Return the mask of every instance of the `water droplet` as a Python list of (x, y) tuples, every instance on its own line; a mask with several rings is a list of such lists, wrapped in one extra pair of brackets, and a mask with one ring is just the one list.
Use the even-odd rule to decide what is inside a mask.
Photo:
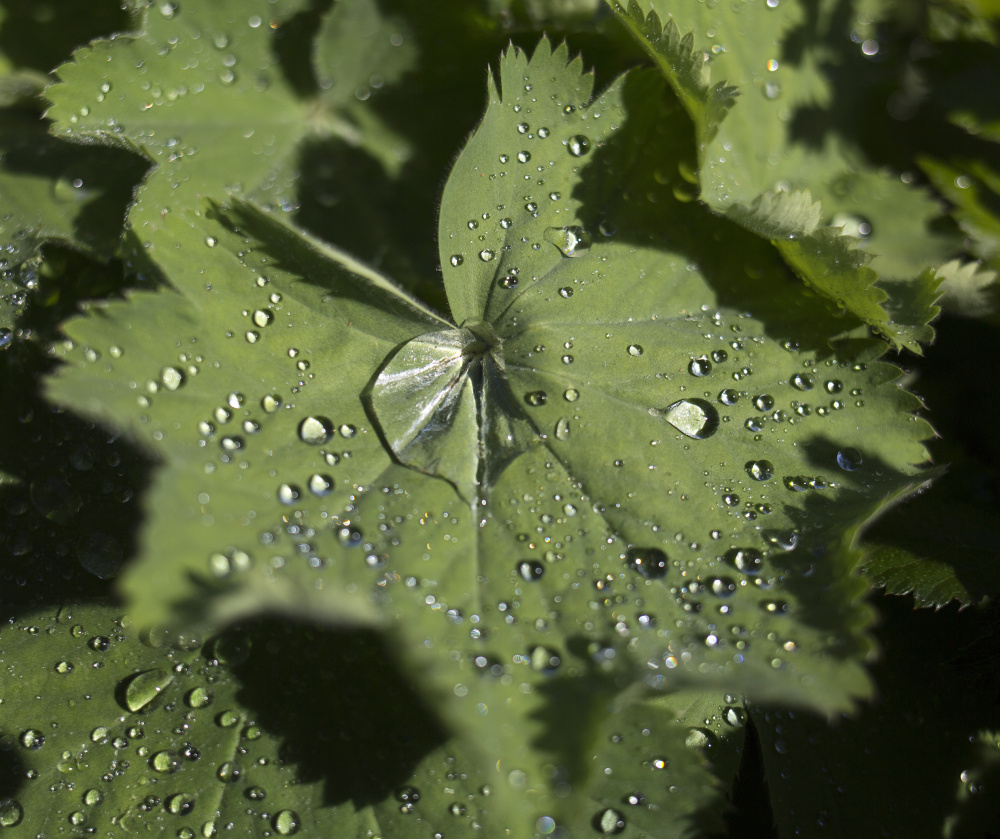
[(234, 783), (242, 776), (242, 769), (235, 763), (230, 761), (226, 761), (218, 767), (216, 774), (219, 780), (225, 783)]
[(536, 646), (529, 652), (529, 661), (532, 668), (538, 671), (550, 674), (556, 671), (561, 663), (561, 659), (557, 652), (545, 646)]
[(750, 575), (754, 575), (759, 574), (763, 566), (763, 557), (760, 551), (753, 548), (732, 548), (724, 555), (724, 560), (742, 573)]
[(167, 798), (165, 803), (168, 811), (174, 815), (188, 815), (194, 808), (196, 801), (196, 796), (188, 793), (177, 793)]
[(836, 459), (839, 467), (846, 471), (855, 471), (863, 464), (863, 457), (860, 451), (854, 448), (847, 447), (837, 452)]
[(580, 395), (578, 391), (573, 388), (569, 388), (564, 392), (563, 396), (566, 402), (574, 402), (578, 400)]
[(317, 473), (310, 476), (308, 483), (309, 490), (315, 495), (319, 497), (324, 497), (329, 494), (332, 490), (334, 482), (331, 476)]
[(573, 295), (573, 289), (569, 287), (562, 287), (559, 290), (559, 295), (565, 299), (570, 299)]
[(661, 579), (667, 574), (669, 563), (668, 555), (662, 550), (654, 547), (646, 548), (639, 548), (633, 547), (628, 550), (625, 557), (629, 567), (648, 579)]
[(23, 818), (23, 809), (20, 803), (16, 800), (7, 798), (0, 800), (0, 827), (12, 827), (20, 824)]
[(212, 236), (208, 236), (205, 240), (206, 245), (211, 248), (216, 246), (218, 240)]
[(735, 593), (737, 586), (735, 582), (731, 578), (725, 577), (720, 577), (712, 580), (709, 584), (709, 589), (713, 595), (718, 597), (727, 598), (731, 596)]
[(106, 636), (94, 636), (89, 640), (88, 645), (92, 649), (99, 652), (105, 652), (111, 647), (111, 640)]
[(658, 412), (664, 419), (682, 433), (691, 438), (699, 440), (706, 439), (714, 434), (719, 426), (719, 414), (713, 405), (704, 399), (677, 400), (677, 402)]
[(308, 416), (299, 423), (298, 434), (301, 441), (310, 445), (320, 445), (329, 441), (334, 436), (334, 425), (328, 418), (320, 416)]
[(711, 353), (712, 360), (717, 363), (721, 363), (725, 362), (728, 358), (728, 353), (724, 350), (716, 350)]
[(533, 391), (525, 394), (524, 399), (529, 406), (535, 407), (539, 407), (545, 404), (547, 400), (547, 394), (543, 391)]
[(691, 375), (697, 377), (705, 377), (711, 372), (712, 366), (706, 355), (691, 359), (688, 366), (688, 370)]
[(454, 816), (465, 816), (467, 813), (467, 809), (464, 805), (459, 802), (453, 802), (449, 807), (449, 813)]
[(67, 675), (73, 672), (74, 666), (70, 661), (59, 661), (55, 666), (55, 671), (62, 675)]
[(531, 157), (530, 153), (527, 151), (521, 151), (517, 153), (517, 158), (520, 163), (526, 163), (530, 161)]
[(301, 820), (297, 812), (287, 809), (278, 812), (274, 817), (272, 823), (274, 828), (277, 833), (283, 836), (288, 836), (293, 835), (298, 832), (301, 826)]
[(38, 750), (44, 745), (45, 739), (44, 735), (41, 731), (34, 729), (27, 729), (20, 734), (20, 742), (23, 747), (30, 750)]
[(242, 407), (245, 401), (244, 393), (235, 391), (227, 395), (227, 404), (234, 409), (238, 409)]
[(581, 226), (569, 226), (567, 227), (551, 227), (544, 230), (543, 238), (548, 242), (556, 246), (565, 257), (573, 258), (581, 256), (589, 250), (591, 240), (589, 235)]
[(133, 712), (138, 712), (148, 707), (159, 695), (163, 690), (173, 682), (174, 677), (171, 673), (157, 669), (150, 669), (134, 675), (125, 680), (125, 686), (124, 697), (127, 708)]
[(570, 437), (571, 430), (568, 420), (565, 418), (560, 418), (557, 422), (554, 431), (556, 438), (562, 441), (567, 441)]
[(630, 356), (634, 357), (638, 357), (642, 355), (644, 351), (642, 346), (637, 344), (633, 344), (628, 346), (628, 352)]
[(395, 796), (398, 801), (406, 803), (415, 803), (420, 800), (420, 793), (418, 789), (411, 786), (399, 788), (395, 793)]
[(791, 384), (797, 389), (801, 391), (807, 391), (812, 389), (814, 385), (812, 378), (805, 374), (796, 374), (792, 377)]
[(163, 750), (154, 754), (150, 760), (150, 766), (157, 772), (168, 774), (174, 773), (180, 770), (182, 765), (181, 759), (175, 754), (167, 750)]
[(735, 405), (739, 399), (739, 395), (736, 390), (727, 388), (721, 391), (719, 395), (719, 401), (728, 406)]
[(517, 287), (518, 283), (517, 277), (512, 275), (507, 275), (499, 280), (499, 284), (506, 289), (513, 289)]
[(774, 406), (774, 398), (767, 394), (761, 394), (754, 398), (754, 404), (759, 411), (770, 411)]
[(482, 249), (479, 254), (479, 258), (484, 262), (489, 262), (493, 260), (495, 256), (495, 252), (490, 249)]
[(240, 720), (239, 714), (231, 710), (225, 710), (216, 715), (215, 722), (219, 727), (227, 729), (236, 725)]
[(267, 327), (272, 322), (274, 315), (270, 310), (264, 309), (258, 309), (253, 313), (252, 318), (255, 325), (262, 328)]
[(86, 806), (94, 806), (103, 800), (103, 795), (98, 789), (87, 789), (81, 799)]
[(567, 147), (570, 154), (575, 157), (581, 157), (587, 154), (590, 149), (590, 139), (583, 135), (576, 135), (567, 140)]
[(202, 708), (210, 705), (213, 700), (214, 696), (213, 692), (209, 689), (204, 687), (197, 687), (190, 690), (185, 696), (185, 701), (189, 707), (196, 709)]
[(518, 133), (523, 134), (527, 133), (529, 130), (529, 124), (525, 122), (521, 122), (517, 126)]
[(545, 571), (544, 567), (540, 562), (531, 560), (526, 560), (518, 563), (516, 567), (517, 572), (522, 579), (527, 582), (535, 581), (541, 578)]
[(164, 387), (170, 391), (175, 391), (183, 385), (185, 381), (185, 374), (180, 370), (174, 367), (166, 367), (161, 370), (160, 379)]
[(449, 262), (454, 267), (458, 267), (463, 264), (464, 260), (463, 256), (460, 254), (456, 254), (451, 256)]
[(277, 490), (277, 497), (280, 503), (287, 505), (291, 505), (298, 501), (301, 496), (301, 492), (300, 488), (294, 485), (286, 483), (282, 483)]
[(593, 821), (593, 825), (598, 832), (603, 835), (615, 835), (621, 833), (626, 828), (626, 820), (622, 813), (612, 808), (607, 808), (596, 815)]
[(750, 477), (758, 481), (765, 481), (770, 479), (773, 475), (774, 470), (773, 465), (770, 461), (764, 460), (751, 461), (746, 464), (745, 468)]

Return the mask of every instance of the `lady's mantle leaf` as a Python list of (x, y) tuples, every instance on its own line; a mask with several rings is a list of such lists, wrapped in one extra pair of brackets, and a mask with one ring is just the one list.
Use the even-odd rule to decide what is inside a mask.
[[(478, 672), (476, 662), (542, 662), (523, 679), (541, 684), (549, 661), (570, 678), (598, 662), (613, 662), (619, 690), (643, 673), (649, 686), (668, 690), (693, 682), (833, 711), (865, 692), (866, 610), (849, 545), (859, 524), (917, 482), (928, 426), (908, 415), (918, 402), (895, 385), (898, 370), (877, 360), (881, 344), (862, 340), (828, 346), (824, 338), (852, 326), (801, 291), (768, 244), (646, 179), (646, 172), (674, 165), (684, 139), (660, 129), (675, 117), (654, 74), (631, 74), (589, 107), (580, 67), (543, 42), (532, 61), (512, 50), (501, 64), (506, 98), (495, 92), (486, 120), (451, 173), (441, 214), (441, 251), (463, 257), (444, 276), (460, 328), (422, 311), (376, 276), (244, 207), (215, 219), (179, 220), (153, 256), (181, 293), (142, 294), (69, 323), (71, 365), (51, 385), (59, 400), (132, 426), (165, 462), (149, 500), (144, 555), (125, 580), (138, 614), (166, 618), (162, 603), (200, 613), (214, 599), (216, 616), (277, 607), (345, 620), (379, 620), (371, 601), (456, 656), (450, 667)], [(504, 688), (515, 714), (528, 695)], [(496, 370), (479, 377), (472, 368), (488, 356)]]
[[(912, 187), (902, 213), (895, 207), (881, 207), (875, 173), (857, 162), (861, 156), (842, 143), (815, 151), (793, 133), (794, 115), (831, 100), (831, 82), (823, 68), (825, 58), (824, 15), (813, 21), (802, 4), (743, 3), (738, 14), (728, 14), (703, 4), (669, 7), (656, 0), (645, 19), (636, 0), (626, 10), (618, 0), (607, 0), (655, 61), (693, 120), (698, 138), (699, 177), (706, 203), (761, 236), (770, 238), (793, 270), (820, 295), (863, 320), (895, 346), (919, 352), (919, 341), (927, 339), (926, 320), (906, 321), (899, 314), (918, 311), (906, 302), (890, 314), (883, 305), (888, 294), (876, 285), (871, 255), (857, 248), (860, 242), (841, 229), (846, 221), (835, 212), (848, 201), (836, 191), (845, 180), (857, 183), (854, 189), (873, 252), (889, 253), (884, 261), (893, 275), (909, 278), (949, 252), (953, 244), (944, 237), (926, 236), (925, 244), (937, 241), (937, 248), (913, 254), (908, 234), (915, 206), (922, 215), (934, 215), (937, 207), (922, 193)], [(728, 114), (724, 121), (717, 117), (711, 105), (725, 88)], [(808, 193), (833, 196), (825, 217)], [(694, 44), (707, 31), (712, 55)], [(904, 297), (920, 294), (899, 282), (895, 290)], [(710, 75), (736, 85), (710, 84)], [(780, 69), (786, 64), (799, 64), (794, 74)], [(904, 244), (897, 242), (900, 229), (908, 232)], [(678, 41), (679, 31), (691, 33)]]
[(370, 831), (400, 837), (425, 836), (428, 829), (443, 831), (479, 819), (491, 827), (518, 823), (505, 787), (485, 788), (475, 743), (450, 738), (395, 669), (382, 639), (369, 632), (334, 632), (272, 622), (249, 623), (204, 643), (158, 631), (139, 633), (116, 608), (96, 605), (30, 615), (6, 626), (0, 636), (0, 653), (7, 664), (0, 743), (18, 771), (17, 778), (7, 777), (0, 801), (0, 828), (18, 827), (27, 835), (58, 835), (67, 829), (104, 836), (146, 832), (184, 837), (214, 836), (227, 829), (253, 836), (355, 836)]

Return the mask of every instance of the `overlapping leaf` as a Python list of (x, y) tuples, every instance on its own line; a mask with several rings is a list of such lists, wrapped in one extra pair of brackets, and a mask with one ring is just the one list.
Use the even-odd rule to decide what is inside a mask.
[[(872, 258), (840, 229), (848, 219), (838, 218), (848, 193), (865, 228), (872, 252), (889, 254), (879, 273), (907, 278), (948, 254), (949, 238), (928, 235), (920, 254), (899, 241), (902, 231), (909, 231), (915, 204), (924, 216), (937, 215), (937, 207), (927, 196), (912, 188), (901, 212), (879, 199), (879, 179), (847, 141), (829, 140), (821, 150), (810, 146), (806, 124), (811, 108), (832, 105), (833, 92), (827, 68), (842, 63), (830, 44), (831, 8), (813, 12), (798, 4), (743, 3), (737, 16), (701, 4), (668, 8), (654, 1), (649, 14), (634, 0), (625, 5), (609, 0), (661, 69), (696, 125), (702, 198), (717, 211), (727, 213), (749, 229), (772, 238), (792, 269), (821, 295), (865, 321), (896, 346), (919, 351), (919, 342), (927, 339), (927, 311), (905, 305), (901, 308), (916, 317), (912, 323), (885, 309), (886, 292), (875, 285), (876, 274), (868, 265)], [(833, 195), (825, 214), (820, 214), (807, 194), (786, 191), (805, 189), (822, 198)], [(910, 290), (902, 285), (897, 290), (906, 296)], [(817, 228), (821, 218), (828, 228)], [(679, 39), (678, 32), (692, 33)]]
[[(877, 361), (878, 344), (857, 340), (831, 350), (819, 336), (845, 327), (808, 296), (777, 297), (788, 276), (767, 245), (663, 190), (638, 207), (629, 198), (650, 157), (670, 161), (678, 138), (660, 134), (662, 84), (646, 73), (627, 78), (589, 106), (586, 76), (543, 42), (534, 60), (509, 52), (485, 122), (456, 166), (445, 194), (440, 237), (445, 279), (456, 319), (492, 321), (499, 374), (472, 381), (474, 411), (430, 446), (475, 461), (501, 416), (534, 436), (509, 438), (522, 452), (503, 469), (472, 472), (480, 482), (392, 462), (379, 376), (408, 340), (450, 327), (405, 299), (380, 278), (247, 209), (173, 222), (174, 240), (153, 255), (182, 293), (141, 294), (69, 324), (74, 364), (51, 384), (59, 400), (130, 425), (166, 462), (149, 497), (144, 557), (125, 581), (133, 603), (152, 620), (202, 608), (209, 595), (220, 618), (268, 607), (301, 610), (333, 620), (373, 620), (372, 594), (474, 618), (490, 636), (485, 649), (505, 662), (543, 646), (557, 657), (616, 655), (649, 672), (648, 683), (662, 689), (701, 681), (833, 710), (864, 694), (865, 608), (853, 601), (861, 587), (848, 546), (854, 527), (915, 481), (927, 427), (906, 414), (917, 403), (892, 383), (898, 372)], [(750, 295), (733, 275), (752, 269), (758, 282)], [(723, 254), (713, 243), (721, 236), (739, 244)], [(604, 208), (603, 227), (582, 208)], [(476, 488), (475, 504), (454, 489)], [(159, 328), (136, 338), (143, 321)], [(885, 425), (898, 428), (887, 449)]]

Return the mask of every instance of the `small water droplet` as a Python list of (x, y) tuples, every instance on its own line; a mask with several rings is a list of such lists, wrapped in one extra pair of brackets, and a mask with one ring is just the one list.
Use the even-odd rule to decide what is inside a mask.
[(773, 465), (770, 461), (764, 460), (751, 461), (746, 464), (745, 468), (750, 477), (758, 481), (765, 481), (770, 479), (773, 475), (774, 470)]
[(615, 835), (620, 833), (625, 830), (626, 824), (626, 820), (622, 813), (612, 808), (608, 808), (598, 813), (594, 818), (593, 823), (596, 830), (603, 835)]
[(252, 314), (252, 319), (256, 326), (263, 328), (268, 326), (272, 322), (274, 315), (270, 310), (264, 309), (258, 309)]
[(774, 406), (774, 399), (768, 394), (761, 394), (754, 398), (754, 404), (759, 411), (770, 411)]
[(848, 447), (840, 450), (836, 456), (837, 463), (840, 468), (846, 471), (855, 471), (863, 464), (863, 457), (860, 451), (855, 448)]
[(276, 394), (270, 394), (264, 396), (261, 400), (261, 408), (267, 413), (274, 413), (282, 406), (282, 399)]
[(814, 385), (812, 378), (805, 374), (796, 374), (792, 377), (791, 384), (797, 389), (801, 391), (807, 391), (812, 389)]
[(552, 245), (556, 246), (565, 257), (572, 258), (578, 257), (588, 252), (591, 240), (589, 234), (580, 226), (569, 226), (567, 227), (551, 227), (544, 230), (543, 238)]
[(699, 377), (707, 376), (711, 372), (712, 366), (706, 355), (695, 358), (691, 359), (688, 366), (688, 371), (692, 376)]
[(535, 407), (539, 407), (545, 404), (547, 400), (547, 394), (543, 391), (533, 391), (524, 395), (525, 402), (530, 406)]
[(134, 675), (125, 680), (124, 700), (129, 711), (138, 712), (148, 707), (160, 694), (163, 690), (173, 682), (174, 676), (169, 672), (157, 669), (150, 669)]
[(177, 793), (167, 798), (165, 803), (167, 809), (171, 814), (178, 815), (188, 815), (194, 808), (196, 801), (196, 796), (188, 793)]
[(454, 267), (458, 267), (462, 265), (464, 261), (463, 255), (459, 254), (455, 254), (450, 257), (449, 263)]
[(174, 367), (165, 367), (161, 370), (160, 379), (164, 387), (170, 391), (175, 391), (181, 387), (185, 381), (185, 374), (180, 370)]
[(563, 395), (565, 401), (570, 402), (574, 402), (578, 400), (580, 395), (578, 390), (572, 388), (568, 388)]
[(565, 418), (560, 418), (555, 427), (554, 433), (557, 439), (563, 441), (567, 441), (570, 437), (570, 426), (568, 420)]
[(275, 830), (279, 835), (288, 836), (296, 834), (299, 830), (301, 826), (301, 819), (297, 812), (289, 809), (285, 809), (278, 812), (273, 818), (272, 823)]
[(185, 701), (188, 706), (195, 709), (206, 707), (213, 701), (214, 695), (210, 689), (203, 687), (197, 687), (190, 690), (185, 696)]
[(562, 287), (559, 290), (559, 295), (565, 299), (570, 299), (573, 295), (573, 289), (569, 287)]
[(44, 745), (45, 739), (44, 735), (41, 731), (34, 729), (27, 729), (21, 733), (19, 740), (23, 747), (30, 750), (38, 750)]
[(20, 803), (14, 799), (6, 798), (8, 799), (0, 799), (0, 827), (10, 827), (17, 826), (23, 820), (23, 809)]
[(308, 481), (308, 485), (311, 492), (318, 497), (324, 497), (330, 494), (334, 483), (332, 477), (316, 473), (311, 475)]
[(294, 485), (286, 483), (282, 483), (277, 490), (277, 497), (280, 503), (287, 505), (291, 505), (297, 502), (301, 496), (301, 492), (300, 488)]
[(628, 354), (633, 357), (638, 357), (642, 355), (644, 351), (642, 346), (637, 344), (633, 344), (628, 346)]
[(749, 575), (754, 575), (759, 574), (763, 566), (763, 557), (760, 551), (753, 548), (732, 548), (724, 555), (724, 560), (742, 573)]
[(540, 562), (532, 560), (526, 560), (518, 563), (516, 567), (517, 572), (522, 579), (527, 582), (536, 581), (542, 577), (545, 571), (544, 567)]
[(150, 760), (149, 764), (153, 770), (160, 773), (169, 774), (176, 773), (181, 769), (182, 763), (181, 759), (175, 754), (167, 750), (163, 750), (154, 754)]
[(693, 439), (702, 440), (712, 436), (717, 430), (719, 426), (719, 414), (713, 405), (704, 399), (689, 399), (676, 402), (658, 412), (663, 418), (680, 432)]
[(727, 406), (731, 406), (737, 404), (739, 397), (739, 393), (733, 389), (728, 388), (721, 391), (719, 395), (719, 401)]
[(517, 153), (517, 158), (520, 163), (526, 163), (530, 161), (531, 157), (530, 153), (527, 151), (521, 151)]
[(357, 432), (355, 426), (348, 424), (342, 424), (338, 429), (341, 436), (346, 439), (350, 439), (355, 437)]
[(329, 441), (334, 436), (334, 425), (328, 418), (320, 416), (308, 416), (299, 423), (298, 434), (301, 441), (310, 445), (320, 445)]
[(567, 147), (570, 154), (575, 157), (581, 157), (586, 155), (590, 149), (590, 139), (583, 135), (575, 135), (567, 141)]
[(495, 256), (495, 252), (490, 249), (482, 249), (479, 254), (479, 258), (484, 262), (489, 262), (493, 260)]
[(499, 280), (499, 284), (506, 289), (513, 289), (517, 287), (518, 283), (517, 277), (512, 275), (507, 275)]
[(667, 574), (669, 563), (668, 555), (662, 550), (654, 547), (644, 548), (633, 547), (628, 550), (625, 557), (628, 566), (648, 579), (661, 579)]

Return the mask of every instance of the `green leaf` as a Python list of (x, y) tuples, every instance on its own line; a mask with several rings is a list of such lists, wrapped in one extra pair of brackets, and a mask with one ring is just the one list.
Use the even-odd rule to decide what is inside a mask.
[(995, 265), (1000, 257), (1000, 174), (987, 161), (975, 160), (940, 161), (929, 156), (923, 156), (917, 159), (920, 166), (934, 185), (955, 207), (950, 212), (969, 239), (969, 249), (975, 256)]
[[(378, 276), (244, 207), (215, 219), (173, 221), (174, 240), (151, 253), (181, 292), (141, 293), (68, 324), (71, 364), (50, 385), (59, 401), (130, 426), (165, 463), (149, 498), (143, 557), (124, 581), (137, 613), (162, 621), (174, 610), (225, 618), (263, 608), (299, 611), (332, 620), (376, 621), (371, 596), (478, 616), (502, 662), (535, 648), (617, 650), (628, 671), (667, 691), (692, 682), (834, 710), (865, 694), (866, 614), (849, 544), (859, 524), (918, 482), (927, 425), (908, 416), (917, 403), (894, 383), (899, 371), (878, 361), (879, 343), (861, 340), (829, 347), (822, 338), (845, 328), (818, 301), (788, 288), (789, 276), (767, 244), (664, 190), (639, 208), (624, 200), (653, 159), (671, 162), (675, 139), (655, 132), (666, 117), (662, 82), (649, 74), (630, 75), (592, 105), (581, 67), (543, 41), (531, 63), (517, 51), (508, 52), (490, 111), (446, 185), (440, 241), (466, 258), (444, 275), (456, 317), (488, 322), (456, 328), (417, 308)], [(538, 192), (512, 185), (521, 165), (545, 183)], [(581, 207), (606, 209), (603, 229)], [(750, 294), (741, 278), (749, 265), (757, 279)], [(390, 607), (416, 627), (427, 618)], [(88, 347), (107, 357), (104, 363), (86, 362)], [(268, 414), (273, 393), (287, 406)]]
[(998, 295), (997, 273), (975, 262), (963, 263), (958, 260), (953, 260), (940, 267), (936, 272), (941, 292), (940, 304), (948, 313), (965, 317), (986, 318), (995, 317), (1000, 311), (1000, 299)]
[(0, 649), (9, 666), (4, 683), (5, 712), (0, 741), (19, 767), (19, 781), (0, 802), (0, 824), (33, 833), (56, 833), (70, 827), (108, 836), (120, 831), (168, 831), (183, 836), (212, 835), (228, 824), (251, 835), (359, 835), (367, 829), (399, 836), (422, 835), (433, 826), (442, 831), (475, 820), (512, 818), (502, 787), (485, 797), (476, 746), (452, 739), (402, 679), (387, 654), (385, 640), (368, 632), (338, 633), (264, 621), (232, 629), (203, 645), (197, 639), (156, 631), (138, 634), (115, 606), (83, 605), (29, 615), (7, 626), (0, 639)]
[(994, 787), (1000, 777), (1000, 733), (993, 731), (979, 731), (977, 739), (979, 751), (973, 767), (962, 771), (960, 775), (957, 810), (946, 819), (943, 835), (948, 839), (970, 838), (988, 834), (997, 819), (997, 808), (995, 803), (985, 799), (979, 794)]
[[(895, 321), (885, 309), (886, 291), (875, 285), (877, 274), (868, 265), (872, 257), (857, 249), (859, 242), (834, 226), (820, 228), (821, 218), (829, 225), (835, 214), (813, 203), (810, 192), (823, 197), (848, 179), (870, 194), (858, 209), (870, 231), (874, 228), (873, 250), (889, 254), (884, 261), (889, 270), (914, 266), (914, 273), (927, 266), (897, 237), (901, 219), (911, 222), (914, 203), (934, 211), (935, 205), (913, 188), (903, 214), (894, 207), (879, 208), (882, 199), (873, 188), (879, 179), (849, 144), (832, 140), (818, 151), (795, 135), (793, 115), (829, 102), (833, 91), (823, 63), (830, 59), (826, 17), (810, 18), (799, 4), (745, 3), (736, 16), (702, 5), (671, 9), (665, 28), (659, 29), (665, 8), (658, 1), (645, 19), (636, 0), (630, 0), (628, 11), (616, 0), (608, 0), (650, 54), (688, 112), (696, 128), (702, 198), (715, 210), (726, 214), (751, 231), (772, 240), (794, 272), (837, 307), (844, 308), (875, 329), (895, 347), (920, 351), (919, 341), (927, 339), (926, 322)], [(950, 243), (945, 236), (927, 236), (929, 262), (945, 256)], [(895, 311), (915, 312), (912, 289), (899, 283), (896, 287), (903, 299)], [(711, 50), (695, 49), (695, 33), (711, 32)], [(735, 88), (719, 83), (712, 88), (710, 78), (726, 78)], [(719, 99), (724, 100), (728, 117), (721, 121)], [(785, 73), (786, 56), (796, 71)], [(845, 203), (843, 193), (830, 207)], [(744, 92), (738, 101), (732, 97), (736, 89)], [(680, 31), (692, 33), (679, 41)]]
[(701, 154), (716, 135), (720, 123), (734, 104), (739, 93), (737, 88), (722, 81), (713, 84), (710, 80), (711, 73), (707, 61), (708, 56), (703, 50), (695, 47), (694, 33), (687, 31), (682, 37), (674, 18), (670, 15), (663, 24), (655, 6), (645, 15), (637, 0), (628, 0), (627, 8), (618, 0), (608, 0), (609, 4), (650, 53), (651, 57), (663, 73), (694, 122), (698, 136), (697, 145)]
[(156, 166), (140, 189), (130, 215), (132, 227), (147, 241), (161, 228), (163, 214), (198, 205), (199, 196), (225, 197), (227, 192), (262, 192), (275, 201), (287, 197), (295, 172), (294, 152), (298, 142), (312, 130), (329, 130), (321, 114), (310, 114), (308, 103), (294, 95), (272, 53), (273, 32), (304, 5), (298, 0), (239, 2), (231, 1), (208, 4), (150, 3), (144, 7), (140, 32), (96, 41), (75, 51), (73, 59), (55, 70), (58, 81), (45, 90), (56, 136), (123, 146), (143, 154)]
[[(929, 839), (942, 836), (946, 801), (953, 802), (964, 771), (972, 775), (983, 756), (978, 734), (995, 720), (995, 710), (978, 698), (996, 695), (995, 660), (976, 660), (996, 647), (982, 641), (995, 633), (995, 619), (975, 610), (912, 611), (909, 599), (884, 597), (877, 601), (885, 622), (878, 636), (884, 659), (873, 668), (879, 700), (860, 708), (858, 715), (830, 722), (810, 714), (770, 707), (753, 707), (751, 716), (760, 738), (774, 818), (780, 836), (828, 831), (835, 835), (862, 835), (881, 832)], [(920, 767), (920, 784), (912, 783), (913, 775), (900, 770), (904, 766)], [(927, 663), (934, 662), (937, 678), (927, 678)], [(987, 808), (996, 812), (995, 800)], [(969, 670), (981, 671), (974, 678)]]
[(114, 255), (121, 233), (121, 221), (135, 182), (141, 177), (143, 168), (138, 161), (115, 150), (78, 147), (48, 136), (45, 124), (34, 113), (5, 108), (0, 113), (0, 202), (4, 208), (0, 228), (0, 279), (4, 304), (0, 304), (0, 328), (10, 329), (23, 309), (29, 290), (37, 284), (37, 258), (41, 244), (48, 241), (62, 243), (106, 259)]

